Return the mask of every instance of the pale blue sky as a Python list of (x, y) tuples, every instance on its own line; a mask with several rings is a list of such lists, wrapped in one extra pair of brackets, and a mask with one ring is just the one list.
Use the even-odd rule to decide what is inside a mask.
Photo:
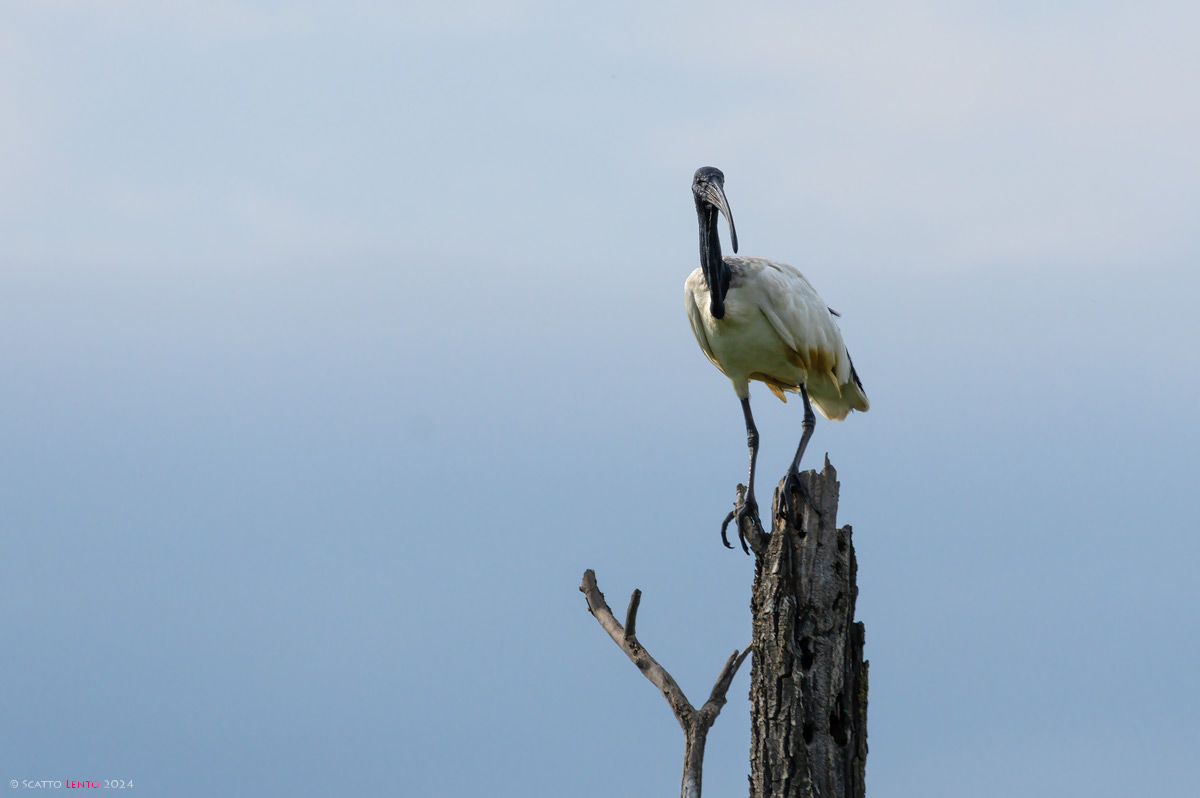
[[(589, 566), (615, 606), (642, 588), (641, 638), (694, 699), (706, 694), (727, 654), (749, 640), (750, 558), (721, 548), (717, 531), (745, 469), (744, 428), (735, 395), (694, 344), (682, 308), (682, 281), (699, 262), (689, 180), (698, 165), (722, 167), (744, 254), (773, 256), (802, 268), (841, 318), (873, 408), (840, 424), (819, 421), (808, 464), (828, 451), (842, 478), (841, 522), (854, 524), (871, 676), (869, 794), (932, 797), (1199, 795), (1197, 699), (1197, 432), (1200, 162), (1200, 11), (1181, 3), (652, 4), (449, 3), (427, 8), (372, 2), (39, 2), (9, 2), (0, 13), (0, 432), (1, 617), (0, 786), (11, 779), (132, 778), (140, 795), (670, 795), (677, 791), (683, 739), (667, 707), (589, 617), (576, 586)], [(710, 795), (743, 794), (749, 745), (746, 668), (710, 738), (704, 781)], [(800, 408), (755, 391), (764, 487), (782, 475), (799, 434)]]

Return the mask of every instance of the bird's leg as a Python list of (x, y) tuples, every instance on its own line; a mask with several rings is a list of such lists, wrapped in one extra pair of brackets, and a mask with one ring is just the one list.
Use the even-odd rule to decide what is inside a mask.
[(749, 470), (748, 483), (743, 493), (743, 486), (739, 485), (738, 496), (735, 506), (735, 510), (729, 513), (722, 526), (721, 534), (724, 546), (732, 548), (726, 535), (726, 528), (731, 521), (736, 521), (740, 543), (744, 551), (749, 554), (746, 538), (746, 531), (742, 521), (749, 522), (754, 530), (762, 534), (757, 502), (754, 493), (755, 470), (759, 444), (759, 436), (751, 413), (749, 397), (741, 399), (746, 426), (749, 455)]
[(800, 391), (804, 406), (804, 415), (801, 440), (794, 458), (787, 472), (780, 499), (780, 516), (798, 523), (794, 501), (794, 493), (799, 493), (810, 508), (820, 516), (820, 512), (809, 496), (800, 479), (799, 466), (808, 443), (815, 427), (815, 418), (805, 386), (801, 384)]

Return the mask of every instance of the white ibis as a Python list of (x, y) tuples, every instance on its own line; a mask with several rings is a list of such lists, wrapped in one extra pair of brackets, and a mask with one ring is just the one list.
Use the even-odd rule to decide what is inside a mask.
[[(747, 548), (741, 522), (746, 517), (761, 529), (754, 492), (755, 469), (759, 439), (750, 408), (749, 382), (758, 379), (784, 402), (787, 392), (799, 392), (805, 406), (800, 443), (787, 473), (780, 509), (791, 517), (794, 513), (793, 494), (804, 493), (799, 478), (799, 465), (816, 423), (812, 405), (827, 419), (841, 421), (853, 410), (868, 411), (869, 403), (832, 312), (801, 272), (789, 265), (763, 258), (722, 257), (718, 232), (718, 211), (727, 218), (733, 252), (738, 252), (736, 232), (723, 188), (724, 174), (714, 167), (703, 167), (696, 171), (692, 187), (699, 224), (701, 266), (686, 279), (685, 305), (692, 330), (702, 351), (730, 380), (743, 408), (750, 458), (748, 485), (726, 522), (736, 518), (743, 549)], [(731, 548), (722, 526), (722, 540)]]

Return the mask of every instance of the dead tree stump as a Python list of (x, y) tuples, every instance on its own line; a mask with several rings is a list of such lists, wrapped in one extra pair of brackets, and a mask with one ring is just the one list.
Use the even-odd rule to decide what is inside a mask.
[(801, 475), (807, 498), (796, 493), (800, 519), (779, 518), (780, 487), (775, 493), (772, 536), (756, 543), (756, 572), (752, 599), (753, 625), (751, 687), (751, 798), (863, 798), (866, 749), (868, 663), (863, 660), (864, 624), (853, 621), (857, 596), (856, 561), (849, 526), (836, 528), (839, 482), (827, 456), (823, 472), (807, 471)]

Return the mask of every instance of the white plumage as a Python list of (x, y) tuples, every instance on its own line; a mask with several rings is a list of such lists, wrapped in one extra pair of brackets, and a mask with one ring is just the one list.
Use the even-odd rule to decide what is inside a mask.
[(834, 316), (803, 274), (792, 266), (763, 258), (730, 256), (723, 259), (731, 274), (723, 319), (715, 319), (710, 311), (710, 295), (702, 269), (695, 269), (685, 284), (685, 305), (691, 328), (702, 351), (730, 380), (739, 399), (748, 398), (751, 379), (765, 383), (781, 400), (786, 401), (785, 392), (798, 392), (801, 385), (806, 386), (813, 404), (826, 419), (843, 420), (851, 410), (867, 411), (869, 402), (854, 370)]

